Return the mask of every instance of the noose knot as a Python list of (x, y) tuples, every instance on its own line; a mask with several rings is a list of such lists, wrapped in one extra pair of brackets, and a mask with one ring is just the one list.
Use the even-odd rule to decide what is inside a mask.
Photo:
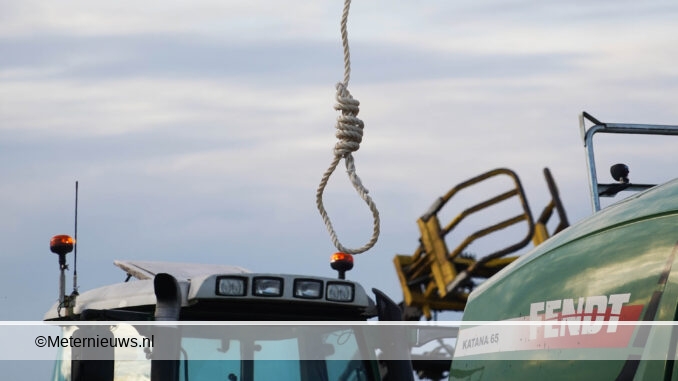
[[(373, 201), (357, 175), (352, 153), (358, 150), (362, 139), (364, 124), (357, 116), (359, 112), (359, 101), (353, 98), (347, 88), (350, 77), (350, 56), (348, 44), (347, 25), (348, 13), (351, 0), (345, 0), (341, 23), (342, 42), (344, 49), (344, 80), (336, 85), (337, 92), (335, 109), (342, 112), (337, 119), (336, 127), (337, 131), (335, 135), (339, 140), (336, 144), (334, 150), (334, 159), (322, 177), (316, 195), (316, 203), (334, 245), (339, 251), (351, 254), (363, 253), (373, 247), (378, 238), (380, 222), (379, 213)], [(373, 215), (374, 220), (373, 233), (369, 242), (357, 249), (346, 248), (340, 243), (323, 203), (323, 194), (328, 181), (341, 159), (345, 160), (348, 175), (354, 188), (369, 207)]]
[(345, 84), (339, 82), (336, 86), (336, 99), (337, 103), (334, 107), (336, 111), (341, 111), (341, 115), (337, 117), (337, 123), (335, 127), (337, 131), (335, 135), (339, 140), (335, 145), (334, 152), (336, 156), (343, 157), (359, 149), (363, 134), (364, 124), (362, 120), (357, 117), (359, 110), (359, 106), (360, 102), (352, 97)]

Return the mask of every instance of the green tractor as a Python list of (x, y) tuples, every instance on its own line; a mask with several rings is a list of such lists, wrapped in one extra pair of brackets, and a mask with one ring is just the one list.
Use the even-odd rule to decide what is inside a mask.
[[(581, 136), (586, 150), (594, 215), (569, 227), (555, 189), (549, 180), (554, 206), (561, 216), (561, 223), (549, 239), (540, 219), (533, 223), (527, 206), (523, 217), (510, 220), (527, 224), (526, 238), (505, 250), (483, 256), (462, 256), (467, 241), (505, 226), (511, 221), (476, 232), (451, 251), (439, 240), (457, 225), (457, 219), (441, 229), (436, 215), (447, 199), (443, 197), (419, 222), (422, 233), (421, 246), (413, 256), (396, 256), (395, 262), (405, 294), (404, 306), (410, 317), (430, 316), (432, 310), (464, 310), (449, 373), (450, 380), (570, 380), (574, 379), (659, 380), (678, 379), (678, 367), (674, 366), (678, 344), (678, 328), (674, 324), (678, 317), (678, 271), (673, 271), (678, 251), (678, 179), (660, 185), (631, 183), (627, 165), (617, 164), (610, 169), (615, 182), (599, 184), (594, 160), (593, 137), (596, 133), (666, 135), (678, 135), (678, 126), (634, 124), (604, 123), (584, 112), (580, 119)], [(641, 191), (601, 210), (600, 197), (613, 197), (622, 191)], [(508, 257), (517, 248), (526, 245), (529, 237), (533, 238), (535, 248), (520, 256)], [(459, 218), (482, 207), (490, 202), (467, 209)], [(522, 198), (519, 182), (512, 194)], [(549, 215), (552, 208), (547, 207), (541, 217)], [(494, 201), (510, 196), (495, 196)]]

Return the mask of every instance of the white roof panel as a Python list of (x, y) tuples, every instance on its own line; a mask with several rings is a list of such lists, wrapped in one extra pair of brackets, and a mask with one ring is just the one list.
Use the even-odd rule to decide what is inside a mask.
[(167, 273), (172, 275), (179, 280), (187, 280), (202, 276), (214, 274), (220, 274), (249, 273), (250, 271), (239, 266), (225, 265), (186, 263), (151, 261), (115, 260), (114, 264), (119, 267), (127, 273), (140, 280), (149, 279), (153, 279), (157, 273)]

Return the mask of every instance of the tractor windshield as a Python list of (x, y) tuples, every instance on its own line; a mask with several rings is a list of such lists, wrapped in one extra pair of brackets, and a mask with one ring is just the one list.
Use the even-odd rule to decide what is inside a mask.
[[(320, 326), (300, 329), (296, 327), (180, 326), (180, 346), (178, 351), (179, 381), (202, 380), (251, 381), (263, 380), (316, 381), (344, 380), (349, 381), (376, 380), (378, 373), (376, 362), (367, 360), (374, 357), (374, 348), (370, 353), (359, 327)], [(134, 343), (143, 343), (148, 334), (140, 335), (147, 328), (119, 325), (109, 331), (121, 344), (111, 352), (115, 359), (84, 361), (92, 365), (105, 367), (113, 365), (113, 380), (151, 380), (151, 357), (153, 353), (152, 343), (145, 341), (146, 345), (124, 345), (124, 339), (138, 338)], [(71, 359), (79, 357), (73, 348), (62, 348), (55, 370), (53, 381), (71, 380)], [(64, 328), (63, 338), (74, 334), (75, 328)], [(104, 335), (97, 333), (97, 338)]]

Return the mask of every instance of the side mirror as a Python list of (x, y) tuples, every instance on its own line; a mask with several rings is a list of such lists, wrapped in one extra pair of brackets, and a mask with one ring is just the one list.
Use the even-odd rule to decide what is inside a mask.
[[(105, 347), (74, 347), (71, 348), (71, 381), (85, 381), (89, 380), (110, 381), (114, 381), (114, 348), (109, 346)], [(79, 328), (74, 331), (72, 337), (79, 340), (87, 338), (93, 338), (113, 340), (113, 335), (111, 331), (105, 327), (101, 326), (85, 326)]]
[[(385, 381), (414, 381), (414, 375), (412, 365), (410, 358), (410, 348), (407, 333), (403, 326), (391, 326), (393, 327), (382, 327), (379, 332), (384, 332), (388, 328), (389, 334), (381, 339), (380, 347), (386, 360), (384, 360), (387, 370)], [(376, 298), (378, 317), (379, 321), (402, 321), (402, 312), (398, 305), (394, 302), (385, 294), (377, 289), (372, 289)]]

